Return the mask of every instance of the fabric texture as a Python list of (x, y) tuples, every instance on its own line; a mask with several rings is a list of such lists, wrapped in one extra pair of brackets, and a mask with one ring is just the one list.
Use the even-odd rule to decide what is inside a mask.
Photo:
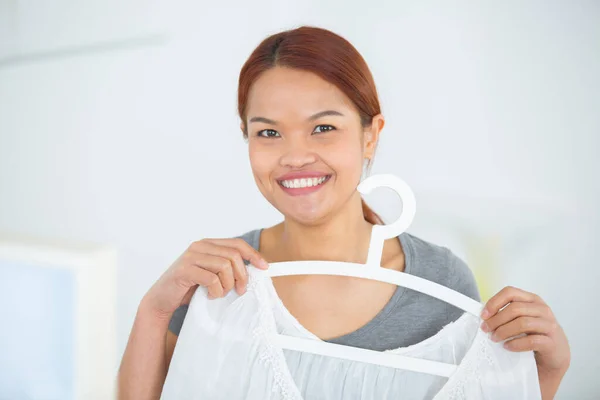
[[(459, 309), (440, 300), (406, 288), (398, 287), (389, 301), (377, 315), (365, 325), (353, 332), (336, 338), (328, 339), (327, 342), (380, 351), (412, 345), (432, 336), (449, 323), (457, 320), (464, 313)], [(463, 260), (456, 256), (447, 248), (430, 243), (404, 231), (398, 237), (405, 254), (405, 272), (443, 285), (479, 301), (481, 301), (473, 273)], [(179, 334), (189, 307), (185, 305), (178, 308), (172, 317), (169, 328), (172, 333)], [(261, 229), (256, 229), (239, 236), (260, 252), (259, 241)]]
[(264, 272), (250, 265), (248, 291), (241, 296), (232, 291), (222, 298), (208, 301), (206, 288), (198, 288), (192, 299), (173, 356), (163, 390), (161, 399), (294, 400), (390, 399), (477, 400), (541, 399), (537, 370), (533, 352), (512, 352), (502, 347), (503, 342), (495, 343), (479, 328), (481, 318), (464, 312), (457, 320), (446, 325), (432, 336), (413, 345), (387, 350), (393, 353), (458, 365), (456, 372), (449, 378), (330, 357), (319, 356), (282, 349), (277, 345), (276, 334), (280, 333), (315, 340), (284, 307), (273, 286), (271, 278)]

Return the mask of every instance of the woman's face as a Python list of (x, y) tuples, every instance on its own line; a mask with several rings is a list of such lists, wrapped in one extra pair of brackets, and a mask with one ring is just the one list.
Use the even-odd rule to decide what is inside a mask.
[(383, 116), (375, 117), (372, 126), (367, 128), (362, 127), (359, 114), (350, 100), (334, 85), (309, 72), (290, 68), (276, 67), (265, 72), (254, 83), (249, 94), (246, 125), (248, 136), (250, 161), (254, 177), (260, 191), (267, 200), (285, 216), (306, 224), (318, 223), (339, 210), (354, 196), (359, 196), (355, 189), (360, 181), (364, 159), (372, 157), (379, 132), (383, 126)]

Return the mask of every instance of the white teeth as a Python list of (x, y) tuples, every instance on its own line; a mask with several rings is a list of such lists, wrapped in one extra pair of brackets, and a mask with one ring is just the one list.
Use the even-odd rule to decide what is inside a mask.
[(281, 181), (282, 185), (287, 188), (301, 188), (317, 186), (323, 183), (327, 177), (324, 176), (319, 178), (305, 178)]

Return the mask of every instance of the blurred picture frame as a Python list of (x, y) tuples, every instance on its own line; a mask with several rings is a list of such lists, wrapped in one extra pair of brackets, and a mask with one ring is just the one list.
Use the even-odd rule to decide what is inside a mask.
[(117, 360), (116, 343), (116, 276), (117, 252), (114, 247), (81, 243), (69, 243), (48, 239), (0, 233), (0, 299), (2, 306), (0, 316), (3, 327), (0, 332), (0, 398), (29, 399), (109, 399), (115, 397)]

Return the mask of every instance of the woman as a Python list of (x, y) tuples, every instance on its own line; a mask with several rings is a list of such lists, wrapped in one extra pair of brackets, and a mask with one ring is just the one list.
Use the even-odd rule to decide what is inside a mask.
[[(247, 280), (246, 261), (259, 268), (268, 268), (267, 263), (294, 260), (335, 260), (360, 263), (365, 262), (372, 225), (383, 222), (365, 203), (356, 189), (365, 166), (370, 167), (384, 122), (372, 76), (364, 60), (350, 43), (329, 31), (308, 26), (268, 36), (255, 50), (242, 68), (239, 79), (238, 104), (242, 133), (247, 140), (254, 179), (264, 197), (284, 215), (284, 220), (275, 226), (255, 230), (233, 239), (204, 239), (193, 243), (156, 282), (141, 301), (119, 372), (119, 395), (121, 399), (153, 399), (159, 397), (189, 301), (198, 285), (206, 286), (211, 298), (221, 297), (234, 288), (240, 294), (244, 293)], [(397, 348), (423, 341), (460, 316), (462, 311), (434, 298), (386, 283), (333, 276), (293, 276), (274, 278), (275, 287), (285, 306), (305, 328), (326, 341), (376, 350)], [(483, 331), (494, 332), (495, 341), (526, 334), (506, 343), (510, 351), (534, 350), (543, 398), (552, 399), (570, 363), (570, 349), (564, 333), (548, 306), (537, 295), (508, 286), (490, 299), (485, 306)], [(446, 248), (434, 245), (404, 232), (399, 237), (385, 240), (381, 267), (418, 275), (480, 300), (473, 276), (465, 263)]]

